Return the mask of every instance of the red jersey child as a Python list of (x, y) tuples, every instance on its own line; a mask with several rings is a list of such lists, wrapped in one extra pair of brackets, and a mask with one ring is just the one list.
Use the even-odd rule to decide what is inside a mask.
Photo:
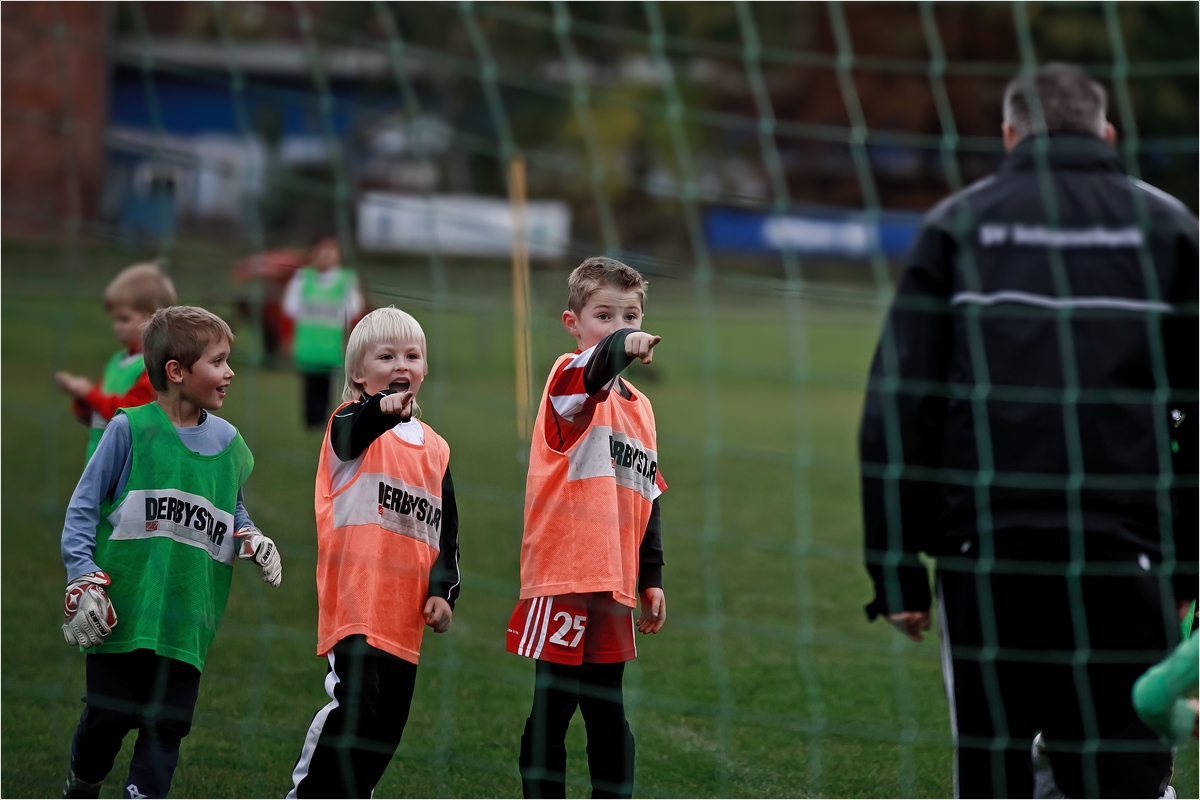
[(319, 460), (315, 492), (317, 532), (318, 653), (330, 663), (324, 685), (331, 701), (315, 714), (293, 772), (290, 798), (370, 797), (405, 731), (425, 626), (441, 634), (449, 629), (459, 588), (457, 512), (449, 466), (449, 446), (431, 427), (413, 417), (416, 397), (427, 371), (425, 335), (415, 318), (391, 306), (369, 313), (352, 331), (346, 346), (343, 403), (330, 419)]
[(113, 331), (122, 347), (107, 362), (100, 382), (94, 385), (88, 378), (61, 371), (56, 373), (55, 378), (60, 388), (74, 398), (73, 409), (77, 417), (91, 428), (85, 460), (90, 460), (106, 427), (119, 408), (137, 407), (154, 401), (158, 396), (148, 377), (142, 354), (141, 328), (158, 309), (176, 305), (176, 294), (172, 281), (154, 264), (137, 264), (122, 270), (110, 283), (104, 292), (104, 308), (112, 321)]
[[(658, 496), (667, 488), (658, 470), (654, 413), (647, 397), (618, 375), (636, 358), (649, 365), (660, 337), (641, 331), (647, 283), (637, 271), (611, 258), (587, 258), (569, 277), (568, 310), (563, 313), (564, 327), (576, 338), (578, 349), (559, 358), (546, 385), (534, 429), (526, 491), (520, 599), (507, 627), (507, 650), (537, 660), (533, 707), (522, 737), (519, 763), (525, 797), (565, 797), (565, 735), (576, 706), (582, 710), (588, 737), (588, 758), (594, 797), (630, 797), (633, 789), (634, 743), (623, 708), (622, 685), (624, 663), (637, 656), (633, 633), (657, 634), (666, 619)], [(643, 609), (635, 623), (633, 611), (640, 596)]]

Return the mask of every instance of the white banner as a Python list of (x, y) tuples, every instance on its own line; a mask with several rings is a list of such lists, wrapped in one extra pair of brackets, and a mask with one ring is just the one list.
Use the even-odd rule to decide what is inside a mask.
[[(366, 192), (360, 197), (358, 207), (358, 243), (364, 250), (391, 252), (426, 252), (436, 249), (445, 254), (458, 255), (507, 256), (512, 252), (514, 223), (511, 206), (506, 199), (469, 195), (415, 195), (384, 192)], [(565, 254), (570, 238), (570, 210), (564, 201), (530, 201), (526, 207), (526, 227), (530, 257), (553, 258)]]

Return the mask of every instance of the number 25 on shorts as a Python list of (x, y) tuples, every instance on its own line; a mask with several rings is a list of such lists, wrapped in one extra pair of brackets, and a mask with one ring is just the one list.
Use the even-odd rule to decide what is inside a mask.
[[(573, 648), (578, 645), (584, 633), (587, 619), (586, 615), (572, 615), (564, 611), (559, 611), (552, 616), (554, 624), (559, 625), (558, 629), (549, 639), (550, 643), (566, 647)], [(574, 637), (568, 642), (566, 637), (574, 630)]]

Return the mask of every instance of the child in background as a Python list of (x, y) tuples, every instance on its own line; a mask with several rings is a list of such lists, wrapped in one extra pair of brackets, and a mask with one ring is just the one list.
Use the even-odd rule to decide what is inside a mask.
[(635, 628), (644, 634), (658, 633), (665, 620), (659, 497), (666, 487), (658, 470), (655, 419), (647, 397), (618, 376), (636, 358), (649, 365), (660, 337), (641, 331), (647, 283), (637, 271), (614, 259), (599, 257), (586, 259), (570, 276), (568, 306), (561, 319), (579, 349), (558, 359), (547, 382), (535, 424), (529, 464), (520, 564), (521, 594), (507, 629), (507, 650), (537, 660), (533, 706), (521, 740), (519, 763), (525, 797), (565, 797), (566, 732), (577, 705), (584, 715), (593, 797), (630, 797), (633, 789), (634, 743), (624, 712), (622, 686), (624, 663), (636, 657), (633, 610), (640, 595), (642, 610)]
[(140, 407), (119, 409), (105, 431), (70, 500), (62, 536), (62, 556), (68, 573), (63, 630), (67, 644), (86, 650), (86, 705), (72, 742), (70, 770), (63, 797), (97, 797), (129, 730), (139, 730), (123, 797), (166, 797), (177, 762), (181, 740), (189, 732), (206, 655), (227, 602), (235, 558), (254, 560), (271, 586), (280, 585), (281, 561), (273, 542), (254, 527), (244, 508), (241, 488), (253, 468), (253, 457), (234, 425), (208, 413), (221, 408), (233, 373), (227, 362), (234, 336), (224, 321), (202, 308), (177, 306), (158, 310), (143, 328), (146, 368), (159, 399)]
[(74, 397), (74, 411), (77, 417), (91, 428), (87, 451), (87, 461), (91, 458), (107, 425), (119, 408), (141, 406), (154, 400), (157, 395), (147, 376), (142, 354), (141, 326), (159, 309), (176, 304), (176, 292), (170, 279), (154, 264), (137, 264), (122, 270), (110, 283), (104, 292), (104, 308), (112, 321), (113, 331), (123, 348), (107, 361), (100, 384), (94, 384), (87, 378), (62, 371), (55, 373), (56, 381), (62, 390)]
[(303, 376), (305, 423), (311, 428), (325, 425), (328, 419), (331, 380), (334, 372), (342, 366), (345, 333), (363, 312), (365, 301), (355, 271), (340, 266), (341, 254), (337, 237), (322, 235), (314, 240), (309, 252), (309, 265), (297, 270), (288, 285), (282, 303), (283, 312), (295, 321), (293, 361)]
[(315, 714), (293, 773), (293, 787), (287, 797), (370, 797), (399, 743), (409, 714), (424, 626), (440, 633), (448, 630), (459, 589), (457, 513), (446, 442), (426, 424), (412, 418), (417, 394), (427, 373), (426, 338), (415, 318), (391, 306), (370, 312), (351, 332), (346, 351), (343, 402), (330, 420), (320, 454), (315, 494), (318, 546), (317, 580), (319, 612), (317, 653), (330, 662), (325, 687), (332, 701)]

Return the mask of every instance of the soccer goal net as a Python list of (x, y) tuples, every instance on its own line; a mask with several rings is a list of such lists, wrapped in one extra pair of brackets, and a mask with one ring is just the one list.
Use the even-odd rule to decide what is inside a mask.
[[(1137, 477), (1155, 505), (1165, 549), (1146, 570), (1167, 579), (1174, 569), (1171, 492), (1197, 476), (1175, 474), (1166, 356), (1152, 352), (1155, 387), (1136, 396), (1106, 394), (1082, 375), (1071, 315), (1125, 312), (1060, 306), (1034, 310), (1060, 327), (1061, 384), (992, 387), (985, 370), (955, 385), (917, 386), (888, 371), (872, 386), (885, 397), (886, 458), (860, 466), (857, 437), (873, 354), (895, 351), (885, 319), (924, 213), (945, 197), (998, 170), (1005, 152), (999, 125), (1007, 82), (1052, 61), (1076, 63), (1106, 88), (1122, 170), (1197, 207), (1197, 6), (1177, 3), (647, 3), (36, 3), (4, 11), (3, 776), (9, 794), (43, 796), (62, 785), (85, 690), (85, 658), (59, 636), (64, 514), (83, 468), (88, 433), (51, 377), (58, 370), (95, 379), (119, 346), (105, 312), (105, 286), (126, 265), (154, 260), (174, 280), (180, 303), (207, 307), (233, 326), (232, 381), (220, 415), (236, 425), (255, 457), (244, 508), (283, 556), (283, 585), (271, 590), (249, 564), (235, 563), (228, 605), (210, 649), (172, 790), (175, 796), (272, 796), (287, 792), (314, 716), (328, 704), (327, 661), (317, 656), (317, 539), (313, 497), (324, 428), (305, 425), (305, 378), (294, 366), (287, 286), (330, 236), (361, 284), (364, 310), (393, 305), (416, 316), (429, 343), (420, 418), (448, 441), (459, 525), (461, 592), (448, 633), (425, 632), (409, 720), (375, 796), (516, 796), (521, 790), (517, 759), (535, 685), (533, 660), (506, 652), (506, 625), (517, 603), (526, 479), (542, 387), (557, 358), (578, 346), (563, 324), (569, 270), (593, 254), (623, 260), (649, 280), (643, 329), (662, 337), (651, 365), (632, 364), (622, 375), (656, 410), (667, 623), (624, 669), (624, 704), (636, 745), (637, 796), (948, 796), (954, 789), (954, 745), (936, 623), (920, 645), (862, 611), (874, 594), (863, 555), (862, 473), (881, 482), (890, 544), (901, 542), (900, 480), (912, 480), (890, 403), (915, 391), (973, 403), (978, 470), (924, 472), (915, 479), (967, 493), (984, 553), (960, 560), (966, 572), (1062, 576), (1079, 640), (1065, 658), (1087, 705), (1088, 605), (1083, 602), (1087, 492), (1128, 490), (1121, 476), (1085, 475), (1078, 421), (1079, 405), (1145, 404), (1162, 418), (1149, 448), (1159, 471)], [(988, 500), (995, 486), (1056, 493), (1066, 511), (1068, 554), (1062, 561), (996, 562)], [(1071, 468), (1050, 476), (1008, 473), (994, 463), (987, 410), (995, 399), (1060, 406)], [(1014, 655), (999, 645), (990, 598), (981, 596), (982, 641), (970, 651), (998, 703), (995, 665)], [(578, 715), (567, 734), (567, 794), (589, 796), (587, 734)], [(983, 348), (991, 307), (980, 301), (957, 312), (965, 348)], [(1197, 796), (1195, 740), (1177, 751), (1173, 784), (1180, 796)], [(999, 705), (982, 746), (1000, 755), (1023, 744)], [(134, 746), (129, 735), (103, 791), (119, 792)], [(885, 596), (900, 598), (897, 549), (884, 556)], [(1092, 715), (1079, 750), (1094, 760), (1104, 722)], [(326, 415), (340, 402), (342, 375), (333, 375)]]

